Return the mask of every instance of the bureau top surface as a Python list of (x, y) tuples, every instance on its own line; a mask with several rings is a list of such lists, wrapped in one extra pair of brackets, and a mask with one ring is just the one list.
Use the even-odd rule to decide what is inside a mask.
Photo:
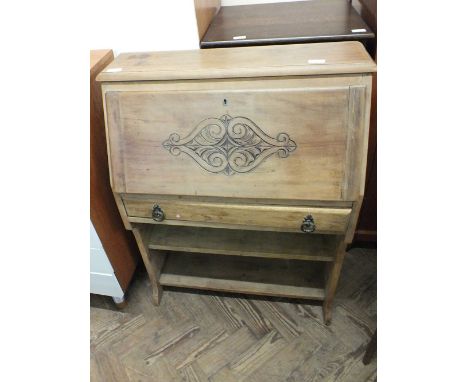
[(120, 55), (98, 75), (97, 80), (105, 82), (110, 81), (139, 81), (204, 79), (254, 77), (316, 75), (363, 73), (376, 72), (376, 65), (361, 43), (354, 41), (341, 42), (245, 47), (182, 51), (135, 53), (125, 53)]

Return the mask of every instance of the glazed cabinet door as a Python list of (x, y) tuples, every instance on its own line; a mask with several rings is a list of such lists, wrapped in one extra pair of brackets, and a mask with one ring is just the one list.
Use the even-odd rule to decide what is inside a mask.
[(233, 81), (201, 82), (197, 85), (179, 83), (172, 85), (147, 84), (111, 85), (104, 88), (113, 190), (124, 193), (210, 196), (221, 197), (293, 199), (300, 200), (354, 200), (359, 192), (361, 181), (359, 169), (366, 150), (365, 98), (369, 84), (360, 77), (350, 82), (347, 77), (333, 79), (329, 84), (326, 79), (252, 80), (248, 86)]

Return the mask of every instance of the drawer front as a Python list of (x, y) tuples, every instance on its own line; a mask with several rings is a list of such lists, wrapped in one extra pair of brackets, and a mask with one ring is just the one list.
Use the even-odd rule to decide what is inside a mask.
[(306, 81), (295, 81), (286, 88), (275, 88), (275, 82), (256, 81), (256, 89), (230, 89), (222, 83), (211, 85), (212, 89), (195, 91), (139, 90), (139, 84), (134, 84), (130, 91), (125, 91), (122, 84), (117, 92), (108, 89), (105, 93), (112, 177), (114, 191), (124, 193), (213, 196), (218, 197), (291, 199), (298, 200), (355, 200), (358, 181), (353, 171), (360, 166), (362, 151), (362, 123), (365, 87), (358, 87), (359, 91), (352, 92), (347, 84), (317, 87)]
[[(133, 218), (146, 219), (150, 222), (165, 224), (188, 224), (192, 223), (201, 224), (205, 223), (248, 226), (300, 232), (305, 218), (311, 214), (315, 228), (314, 233), (342, 233), (346, 230), (351, 210), (350, 208), (332, 208), (292, 206), (252, 205), (200, 202), (164, 200), (123, 200), (130, 220)], [(157, 204), (165, 216), (159, 223), (153, 220), (153, 209)]]

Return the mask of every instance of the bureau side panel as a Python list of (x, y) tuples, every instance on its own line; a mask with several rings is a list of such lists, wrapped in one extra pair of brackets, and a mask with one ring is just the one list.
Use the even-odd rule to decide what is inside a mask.
[(348, 124), (345, 166), (345, 178), (343, 190), (343, 195), (345, 200), (356, 200), (363, 195), (365, 180), (365, 173), (367, 154), (368, 126), (368, 121), (366, 121), (366, 98), (367, 88), (364, 84), (359, 86), (351, 86), (349, 89), (349, 119)]
[(347, 243), (351, 242), (354, 236), (362, 204), (365, 188), (367, 159), (369, 135), (370, 110), (372, 87), (372, 77), (369, 75), (363, 77), (363, 85), (355, 86), (350, 87), (350, 105), (348, 139), (351, 143), (347, 146), (354, 148), (352, 150), (348, 150), (347, 169), (346, 168), (347, 178), (345, 192), (345, 197), (349, 200), (354, 200), (351, 217), (350, 218), (345, 239)]
[(120, 98), (117, 93), (105, 93), (105, 100), (107, 119), (106, 118), (107, 129), (108, 151), (111, 180), (111, 186), (114, 192), (119, 193), (126, 193), (125, 167), (125, 157), (124, 148), (125, 140), (123, 136), (123, 123), (121, 119)]

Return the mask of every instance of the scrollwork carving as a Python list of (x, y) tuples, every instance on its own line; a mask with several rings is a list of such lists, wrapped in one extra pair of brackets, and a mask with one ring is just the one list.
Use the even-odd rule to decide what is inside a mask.
[(250, 119), (243, 117), (231, 117), (227, 114), (219, 118), (209, 118), (199, 123), (187, 137), (182, 138), (174, 132), (162, 145), (173, 155), (177, 156), (183, 153), (188, 155), (207, 171), (214, 173), (222, 173), (226, 175), (232, 175), (236, 173), (246, 173), (257, 167), (263, 161), (277, 152), (280, 158), (285, 158), (298, 147), (286, 132), (278, 134), (276, 138), (271, 137), (265, 133)]

